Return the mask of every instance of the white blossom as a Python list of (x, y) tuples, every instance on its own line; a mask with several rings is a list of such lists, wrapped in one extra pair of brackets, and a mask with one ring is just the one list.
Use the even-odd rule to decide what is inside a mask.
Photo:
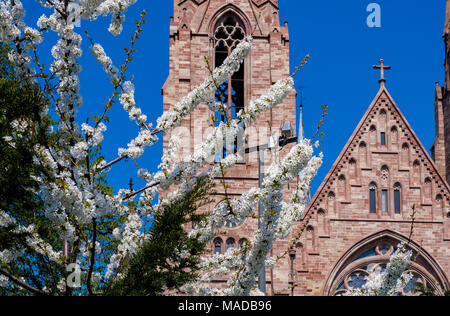
[(370, 275), (365, 285), (358, 289), (351, 289), (344, 294), (347, 296), (395, 296), (402, 292), (403, 290), (413, 278), (413, 274), (405, 272), (407, 269), (412, 256), (412, 251), (406, 249), (406, 245), (402, 243), (397, 246), (397, 250), (392, 254), (386, 268), (382, 273), (378, 271)]
[[(232, 213), (234, 217), (245, 218), (253, 212), (258, 203), (262, 204), (264, 212), (260, 218), (262, 222), (259, 230), (255, 233), (251, 242), (250, 251), (245, 261), (242, 269), (238, 269), (228, 281), (228, 286), (226, 290), (212, 289), (204, 285), (204, 280), (189, 285), (186, 290), (202, 295), (226, 295), (249, 296), (255, 287), (255, 276), (264, 262), (273, 242), (287, 235), (293, 223), (293, 214), (292, 210), (296, 206), (288, 207), (283, 204), (283, 187), (290, 182), (300, 173), (299, 188), (309, 188), (312, 180), (322, 162), (322, 157), (313, 157), (313, 148), (308, 140), (303, 140), (300, 144), (292, 148), (291, 152), (283, 159), (280, 165), (272, 164), (266, 174), (261, 189), (254, 188), (243, 194), (239, 200), (233, 200), (230, 204), (222, 203), (209, 215), (207, 221), (198, 226), (200, 227), (190, 232), (192, 236), (198, 236), (205, 241), (213, 238), (216, 230), (224, 225), (225, 221)], [(296, 218), (302, 214), (307, 194), (302, 195), (296, 194), (291, 202), (296, 205), (300, 205), (299, 210), (295, 215)], [(231, 269), (226, 270), (221, 266), (221, 273), (232, 273)], [(216, 257), (212, 257), (211, 261), (216, 260)]]
[(209, 78), (186, 96), (182, 98), (180, 102), (164, 113), (158, 120), (157, 129), (166, 132), (171, 130), (180, 125), (184, 117), (196, 109), (201, 102), (210, 102), (210, 97), (216, 90), (218, 85), (219, 86), (235, 73), (239, 70), (241, 64), (250, 51), (252, 42), (252, 38), (248, 37), (237, 46), (233, 51), (230, 56), (227, 57), (222, 65), (214, 70)]
[[(53, 250), (52, 246), (47, 243), (43, 240), (41, 238), (35, 230), (34, 224), (27, 227), (20, 226), (17, 221), (4, 211), (0, 210), (0, 228), (5, 227), (12, 226), (13, 228), (12, 232), (19, 234), (24, 234), (26, 243), (28, 247), (29, 247), (38, 253), (46, 257), (50, 260), (57, 263), (61, 262), (62, 254), (61, 252), (57, 252)], [(0, 263), (9, 263), (16, 260), (20, 256), (21, 256), (25, 253), (25, 249), (20, 244), (15, 244), (12, 248), (8, 249), (0, 249)]]
[[(277, 106), (293, 91), (294, 80), (290, 77), (279, 81), (237, 115), (237, 120), (219, 123), (193, 153), (179, 160), (181, 141), (174, 135), (170, 140), (168, 149), (162, 157), (157, 171), (152, 173), (138, 166), (138, 176), (147, 182), (147, 188), (139, 197), (139, 206), (130, 211), (125, 203), (132, 190), (120, 188), (114, 196), (101, 192), (95, 184), (96, 173), (107, 164), (103, 159), (95, 166), (89, 166), (89, 155), (92, 149), (101, 146), (108, 126), (100, 120), (93, 126), (86, 123), (78, 124), (78, 109), (83, 105), (79, 76), (82, 70), (79, 60), (82, 55), (82, 36), (76, 32), (73, 24), (59, 13), (65, 10), (62, 2), (57, 1), (52, 5), (44, 0), (38, 2), (45, 7), (54, 9), (50, 15), (42, 15), (37, 22), (37, 27), (53, 32), (57, 39), (51, 50), (53, 60), (49, 72), (57, 80), (55, 106), (60, 121), (56, 129), (58, 133), (58, 146), (42, 147), (37, 146), (34, 161), (51, 170), (53, 182), (41, 176), (33, 176), (40, 186), (39, 193), (46, 206), (45, 215), (61, 239), (69, 243), (79, 242), (80, 253), (75, 262), (81, 264), (88, 262), (91, 248), (95, 255), (106, 254), (99, 242), (89, 244), (77, 230), (109, 215), (119, 215), (124, 222), (110, 233), (118, 245), (106, 266), (107, 270), (105, 277), (94, 273), (93, 277), (103, 282), (124, 276), (119, 273), (122, 263), (127, 256), (132, 256), (149, 237), (143, 224), (152, 215), (144, 206), (157, 209), (184, 198), (193, 188), (199, 176), (213, 180), (235, 165), (238, 159), (237, 155), (229, 154), (215, 164), (210, 164), (229, 142), (240, 136), (241, 129), (238, 119), (251, 126), (260, 114)], [(255, 273), (264, 262), (271, 267), (277, 263), (273, 258), (265, 259), (273, 242), (288, 235), (293, 222), (302, 216), (311, 182), (322, 162), (322, 155), (314, 156), (313, 146), (307, 140), (292, 148), (280, 164), (273, 164), (267, 171), (261, 188), (253, 188), (239, 198), (221, 202), (189, 236), (199, 236), (201, 241), (208, 242), (229, 219), (240, 224), (253, 214), (258, 202), (263, 206), (263, 228), (257, 231), (248, 245), (240, 249), (229, 249), (225, 254), (203, 257), (201, 263), (203, 274), (200, 281), (186, 286), (193, 292), (208, 295), (263, 295), (255, 287)], [(148, 117), (136, 103), (134, 85), (131, 80), (118, 83), (119, 72), (101, 45), (97, 42), (90, 47), (91, 52), (112, 82), (120, 87), (119, 101), (131, 120), (137, 124), (140, 133), (125, 147), (118, 149), (118, 157), (136, 159), (144, 154), (146, 148), (158, 142), (157, 132), (170, 133), (203, 102), (212, 110), (224, 113), (226, 109), (214, 99), (216, 89), (237, 71), (252, 47), (252, 38), (248, 37), (239, 44), (221, 66), (213, 70), (207, 79), (157, 119), (155, 130), (148, 121)], [(21, 1), (0, 1), (0, 41), (9, 43), (23, 36), (35, 46), (43, 42), (42, 32), (26, 26), (23, 20), (25, 13)], [(79, 19), (93, 21), (102, 16), (111, 16), (111, 21), (108, 29), (114, 36), (121, 33), (127, 10), (137, 0), (79, 0)], [(34, 226), (22, 227), (18, 225), (16, 230), (27, 233), (26, 243), (31, 249), (55, 262), (62, 261), (62, 254), (56, 251), (37, 234)], [(8, 55), (19, 75), (24, 78), (33, 74), (28, 50), (15, 47)], [(9, 249), (0, 249), (0, 263), (12, 262), (24, 254), (20, 247), (14, 246)], [(214, 277), (231, 275), (226, 290), (216, 289), (203, 285)], [(300, 172), (300, 181), (288, 204), (283, 201), (283, 190)], [(18, 224), (5, 212), (0, 212), (0, 227)], [(14, 138), (29, 127), (28, 122), (13, 122)], [(154, 201), (159, 192), (173, 188), (170, 193), (156, 203)], [(66, 280), (62, 278), (57, 285), (62, 293), (66, 288)], [(184, 250), (180, 250), (181, 257), (190, 255)]]
[(103, 67), (104, 72), (109, 75), (110, 78), (113, 82), (118, 80), (119, 78), (119, 72), (117, 68), (113, 65), (111, 58), (107, 56), (105, 52), (103, 47), (99, 44), (97, 43), (91, 46), (91, 52), (93, 55), (97, 60)]
[(256, 120), (259, 114), (270, 109), (279, 104), (293, 91), (294, 82), (292, 77), (285, 78), (287, 79), (282, 79), (277, 82), (263, 95), (260, 98), (250, 101), (248, 109), (240, 111), (239, 116), (247, 122)]

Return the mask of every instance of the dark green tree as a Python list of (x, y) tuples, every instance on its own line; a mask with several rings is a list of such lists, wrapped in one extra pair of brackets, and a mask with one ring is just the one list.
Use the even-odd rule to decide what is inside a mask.
[[(213, 188), (212, 182), (204, 178), (199, 178), (190, 192), (182, 198), (175, 201), (169, 205), (164, 205), (156, 212), (149, 232), (151, 237), (133, 257), (124, 262), (120, 272), (124, 274), (124, 278), (113, 282), (105, 295), (124, 296), (153, 296), (160, 295), (167, 291), (173, 291), (185, 284), (196, 279), (201, 255), (205, 250), (205, 244), (196, 237), (190, 237), (187, 232), (188, 225), (192, 225), (204, 219), (206, 214), (198, 212), (199, 208), (211, 202), (209, 198)], [(189, 253), (187, 257), (180, 256), (180, 253)]]
[[(34, 224), (35, 230), (57, 249), (56, 236), (51, 234), (50, 223), (44, 218), (44, 206), (38, 194), (39, 186), (34, 177), (49, 177), (47, 170), (33, 161), (36, 145), (45, 146), (51, 143), (54, 136), (50, 129), (52, 123), (49, 117), (45, 115), (41, 115), (49, 105), (48, 100), (43, 97), (38, 85), (20, 83), (14, 77), (11, 65), (7, 59), (8, 47), (0, 45), (0, 173), (0, 209), (10, 215), (17, 221), (16, 225), (0, 226), (0, 249), (7, 249), (14, 247), (24, 251), (24, 260), (0, 267), (11, 274), (24, 279), (27, 284), (38, 289), (53, 287), (57, 275), (61, 275), (61, 268), (50, 264), (46, 258), (29, 249), (26, 242), (27, 233), (17, 233), (17, 225), (24, 227)], [(30, 294), (12, 282), (10, 287), (0, 288), (0, 294)]]

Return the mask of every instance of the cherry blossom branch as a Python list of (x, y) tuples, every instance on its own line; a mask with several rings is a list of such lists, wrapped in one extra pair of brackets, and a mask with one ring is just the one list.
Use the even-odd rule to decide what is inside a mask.
[[(68, 16), (65, 12), (61, 11), (62, 10), (58, 8), (52, 0), (46, 0), (46, 2), (50, 4), (57, 12), (61, 14), (62, 17), (66, 20), (67, 20)], [(67, 5), (66, 6), (67, 8)]]
[(0, 269), (0, 273), (5, 276), (11, 281), (22, 288), (23, 288), (35, 294), (39, 295), (43, 295), (45, 296), (49, 294), (47, 293), (42, 290), (36, 288), (28, 284), (17, 278), (16, 277), (5, 270), (1, 268)]
[(301, 69), (302, 68), (308, 63), (308, 58), (309, 60), (310, 56), (309, 54), (304, 57), (304, 58), (301, 62), (300, 66), (296, 66), (295, 69), (295, 70), (291, 75), (291, 77), (294, 77)]
[[(125, 74), (128, 68), (129, 63), (132, 61), (132, 53), (136, 51), (134, 47), (137, 39), (138, 39), (139, 35), (142, 31), (142, 26), (145, 22), (146, 10), (143, 10), (140, 16), (140, 20), (136, 24), (137, 27), (135, 33), (132, 35), (131, 40), (130, 48), (125, 48), (124, 50), (126, 53), (125, 63), (120, 66), (120, 73), (117, 80), (112, 80), (114, 89), (112, 96), (108, 100), (108, 101), (105, 105), (105, 109), (101, 116), (96, 122), (94, 129), (95, 130), (105, 117), (108, 110), (112, 108), (112, 105), (114, 101), (114, 98), (119, 96), (117, 90), (125, 80)], [(86, 29), (85, 31), (86, 37), (91, 41), (93, 48), (95, 45), (90, 38)]]
[(127, 195), (123, 198), (124, 201), (134, 197), (139, 194), (143, 192), (160, 184), (160, 182), (153, 182), (155, 183), (150, 184), (139, 190), (134, 192)]
[[(98, 171), (102, 171), (108, 168), (125, 159), (129, 158), (128, 155), (122, 155), (124, 156), (120, 156), (106, 164), (98, 169)], [(162, 132), (163, 131), (157, 130), (155, 130), (150, 132), (151, 135), (156, 135)]]

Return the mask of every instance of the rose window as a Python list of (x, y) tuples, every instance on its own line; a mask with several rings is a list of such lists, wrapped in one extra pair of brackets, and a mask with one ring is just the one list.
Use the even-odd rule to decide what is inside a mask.
[[(361, 249), (348, 257), (347, 262), (342, 265), (334, 281), (335, 285), (331, 289), (330, 295), (337, 296), (341, 296), (349, 290), (362, 288), (370, 278), (385, 271), (391, 256), (397, 247), (399, 241), (384, 238), (365, 246)], [(426, 267), (430, 267), (429, 261), (427, 263), (424, 257), (415, 253), (413, 256), (414, 260), (411, 262), (407, 272), (414, 276), (411, 280), (398, 295), (403, 296), (415, 296), (420, 295), (418, 290), (420, 285), (426, 288), (430, 288), (439, 292), (442, 287), (436, 283), (436, 271), (427, 271)]]

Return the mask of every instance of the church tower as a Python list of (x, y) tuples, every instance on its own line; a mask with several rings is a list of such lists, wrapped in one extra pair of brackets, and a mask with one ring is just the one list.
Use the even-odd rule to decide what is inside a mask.
[[(247, 57), (241, 69), (221, 88), (227, 100), (232, 106), (234, 115), (254, 98), (259, 96), (278, 80), (289, 76), (289, 37), (287, 23), (280, 25), (278, 10), (278, 0), (174, 0), (174, 15), (171, 19), (170, 28), (170, 72), (162, 91), (164, 98), (164, 110), (168, 109), (176, 103), (209, 75), (207, 59), (211, 67), (219, 66), (242, 39), (248, 36), (252, 36), (254, 40), (251, 55)], [(296, 118), (295, 113), (295, 94), (291, 94), (277, 109), (262, 116), (260, 126), (255, 126), (257, 129), (262, 126), (267, 127), (269, 121), (274, 129), (278, 129), (283, 122), (290, 122), (295, 129)], [(202, 140), (202, 134), (200, 130), (209, 126), (200, 126), (205, 122), (209, 122), (211, 114), (204, 105), (188, 119), (183, 126), (189, 129), (193, 136), (190, 144), (192, 148)], [(239, 175), (246, 174), (240, 170)]]
[(443, 37), (445, 48), (445, 60), (444, 64), (445, 70), (445, 82), (444, 87), (441, 87), (436, 83), (435, 102), (435, 122), (436, 138), (431, 150), (433, 158), (440, 172), (449, 184), (450, 182), (450, 0), (447, 0), (446, 7), (446, 13)]
[[(241, 40), (248, 36), (253, 36), (253, 47), (250, 55), (246, 59), (239, 72), (220, 88), (226, 101), (233, 109), (233, 116), (253, 99), (258, 97), (277, 81), (289, 76), (289, 36), (287, 22), (280, 26), (278, 0), (174, 0), (174, 15), (171, 19), (170, 28), (170, 72), (162, 91), (164, 98), (164, 112), (209, 76), (208, 63), (210, 67), (219, 66)], [(285, 101), (274, 110), (263, 114), (258, 122), (247, 131), (253, 144), (247, 144), (251, 147), (267, 142), (267, 137), (270, 133), (268, 126), (272, 127), (272, 133), (278, 133), (283, 122), (289, 122), (296, 131), (295, 93), (292, 93)], [(184, 145), (188, 152), (203, 140), (211, 121), (211, 113), (204, 104), (198, 108), (182, 126), (191, 136)], [(246, 157), (246, 161), (232, 172), (238, 178), (254, 179), (256, 166), (250, 163), (252, 157)], [(165, 145), (169, 141), (169, 137), (164, 137)]]
[[(289, 35), (287, 23), (280, 25), (278, 0), (174, 0), (174, 15), (171, 19), (170, 28), (170, 72), (162, 90), (165, 112), (195, 87), (203, 82), (210, 74), (208, 67), (219, 67), (240, 41), (249, 36), (253, 36), (253, 45), (250, 55), (246, 58), (239, 71), (220, 88), (216, 98), (221, 98), (232, 110), (230, 115), (234, 116), (248, 105), (250, 100), (258, 98), (274, 83), (290, 75), (289, 54)], [(273, 159), (278, 159), (289, 151), (293, 144), (289, 144), (279, 153), (273, 153), (269, 150), (265, 150), (263, 163), (258, 162), (258, 152), (254, 151), (245, 155), (244, 159), (226, 173), (224, 177), (217, 179), (216, 193), (213, 198), (218, 203), (226, 197), (236, 198), (253, 187), (257, 187), (264, 168), (268, 168)], [(295, 91), (276, 108), (261, 115), (255, 124), (245, 127), (246, 141), (245, 148), (268, 145), (270, 136), (275, 135), (272, 139), (278, 140), (281, 126), (290, 126), (294, 132), (296, 128), (296, 120)], [(183, 145), (181, 157), (193, 152), (194, 148), (206, 138), (214, 123), (211, 118), (221, 119), (217, 114), (210, 111), (206, 105), (202, 103), (183, 123), (176, 133), (181, 136)], [(252, 236), (258, 224), (256, 219), (247, 219), (245, 223), (239, 226), (232, 222), (228, 223), (225, 231), (219, 234), (210, 246), (215, 253), (224, 253), (228, 247), (238, 247)], [(164, 135), (164, 150), (167, 150), (170, 135)], [(226, 280), (217, 280), (217, 286), (226, 285)], [(296, 182), (289, 186), (291, 190), (296, 186)]]

